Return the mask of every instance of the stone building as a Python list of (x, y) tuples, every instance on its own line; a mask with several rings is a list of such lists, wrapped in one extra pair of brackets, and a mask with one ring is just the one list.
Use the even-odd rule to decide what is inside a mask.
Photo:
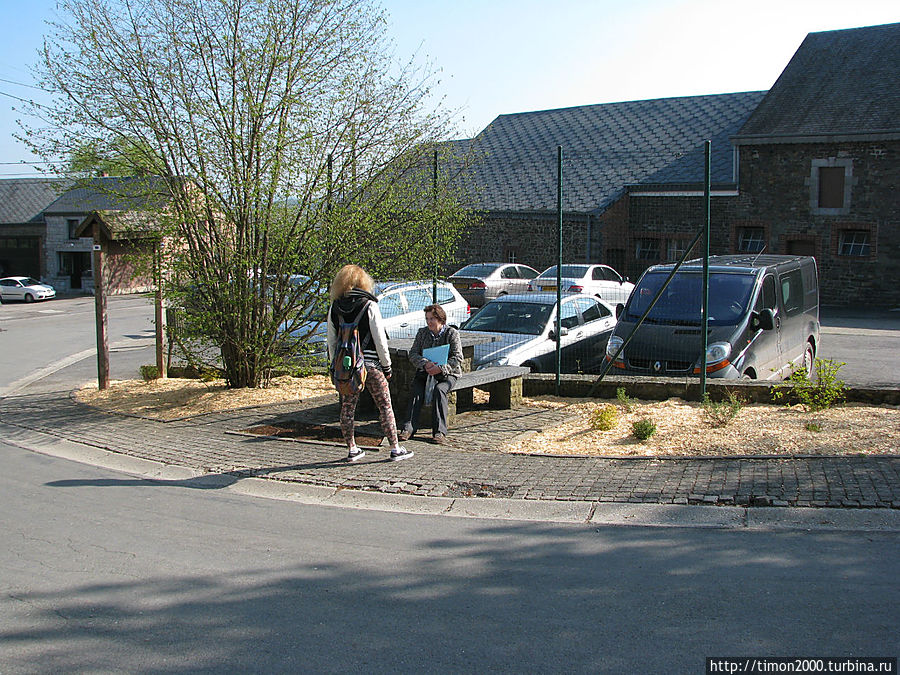
[[(146, 180), (104, 176), (78, 186), (58, 179), (16, 179), (0, 180), (0, 263), (3, 275), (32, 276), (52, 285), (60, 292), (90, 292), (93, 288), (92, 269), (93, 227), (100, 227), (108, 245), (107, 268), (109, 293), (117, 294), (148, 291), (153, 286), (143, 261), (147, 260), (158, 236), (153, 226), (140, 217), (142, 204), (146, 203)], [(133, 193), (132, 199), (122, 196)]]
[(770, 91), (617, 103), (501, 116), (467, 144), (476, 161), (467, 189), (473, 207), (481, 213), (484, 224), (472, 230), (460, 248), (461, 261), (514, 260), (542, 269), (557, 262), (556, 176), (556, 147), (562, 146), (563, 261), (610, 263), (633, 280), (649, 265), (678, 259), (704, 223), (704, 140), (711, 140), (711, 253), (790, 253), (815, 255), (820, 269), (822, 303), (850, 304), (864, 297), (867, 302), (900, 306), (900, 157), (900, 24), (878, 26), (809, 34)]

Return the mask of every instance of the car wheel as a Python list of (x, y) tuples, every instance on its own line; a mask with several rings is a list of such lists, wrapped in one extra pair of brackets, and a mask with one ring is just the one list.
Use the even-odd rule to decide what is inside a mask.
[(755, 372), (751, 369), (747, 369), (742, 375), (742, 379), (751, 379), (755, 380), (756, 378)]
[(813, 375), (815, 356), (812, 344), (807, 341), (803, 357), (802, 366), (806, 373), (807, 379), (813, 379)]
[(30, 293), (26, 293), (24, 297), (24, 301), (27, 303), (31, 303), (35, 300), (34, 296)]

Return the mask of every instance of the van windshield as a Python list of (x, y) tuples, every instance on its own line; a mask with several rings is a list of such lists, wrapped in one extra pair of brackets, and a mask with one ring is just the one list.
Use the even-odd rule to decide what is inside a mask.
[[(702, 300), (702, 272), (679, 272), (673, 278), (646, 319), (650, 323), (672, 323), (682, 325), (700, 325)], [(711, 273), (709, 293), (709, 325), (737, 325), (746, 314), (756, 277), (751, 274)], [(668, 276), (668, 271), (646, 273), (631, 295), (625, 313), (627, 320), (636, 321), (641, 317)]]

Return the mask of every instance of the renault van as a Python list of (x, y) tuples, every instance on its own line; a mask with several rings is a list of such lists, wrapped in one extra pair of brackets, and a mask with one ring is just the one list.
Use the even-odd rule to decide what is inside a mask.
[[(708, 377), (778, 380), (786, 378), (801, 367), (811, 373), (819, 342), (818, 282), (815, 258), (806, 256), (741, 254), (709, 257), (708, 326), (706, 368)], [(628, 339), (673, 270), (672, 264), (649, 267), (640, 278), (626, 305), (618, 305), (619, 319), (607, 345), (606, 359), (613, 362), (608, 372), (630, 375), (670, 376), (699, 376), (702, 365), (701, 322), (703, 259), (695, 259), (684, 263), (675, 274), (632, 337)], [(627, 339), (626, 347), (616, 356), (618, 350)]]

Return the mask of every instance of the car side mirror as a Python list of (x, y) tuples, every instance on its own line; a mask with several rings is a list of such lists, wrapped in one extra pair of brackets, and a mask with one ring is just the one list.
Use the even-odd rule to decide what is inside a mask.
[[(551, 329), (548, 336), (549, 340), (556, 340), (556, 334), (555, 329)], [(564, 327), (560, 327), (560, 336), (562, 337), (568, 335), (568, 328)]]
[(616, 319), (619, 319), (624, 311), (625, 307), (623, 303), (618, 303), (615, 308), (615, 313)]
[(771, 330), (775, 328), (774, 313), (772, 309), (766, 308), (757, 313), (755, 313), (752, 322), (753, 329)]

